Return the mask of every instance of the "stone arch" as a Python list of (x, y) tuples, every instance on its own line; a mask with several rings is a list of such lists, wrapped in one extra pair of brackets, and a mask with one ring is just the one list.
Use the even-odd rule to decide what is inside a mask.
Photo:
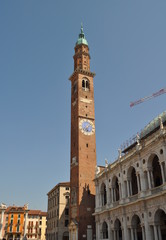
[(122, 227), (121, 222), (117, 217), (114, 223), (114, 236), (115, 240), (122, 240)]
[(129, 182), (128, 186), (129, 184), (128, 188), (129, 186), (129, 191), (130, 195), (134, 195), (138, 194), (138, 186), (136, 172), (135, 168), (132, 166), (130, 166), (127, 172), (127, 177)]
[(158, 234), (161, 238), (161, 239), (165, 240), (166, 238), (166, 213), (163, 209), (159, 209), (155, 212), (154, 217), (154, 222), (155, 226), (153, 227), (156, 227), (156, 232), (157, 230)]
[(107, 203), (107, 197), (106, 184), (103, 182), (101, 185), (100, 191), (101, 197), (102, 206), (105, 206)]
[(151, 171), (152, 177), (152, 184), (151, 182), (152, 187), (157, 187), (163, 184), (161, 169), (160, 163), (159, 162), (159, 158), (157, 154), (153, 153), (154, 154), (151, 154), (148, 160), (148, 167)]
[(118, 178), (119, 177), (115, 176), (112, 178), (112, 182), (113, 194), (113, 198), (114, 202), (119, 201), (120, 197), (120, 191), (119, 187)]
[(132, 225), (131, 233), (134, 237), (134, 239), (143, 240), (142, 232), (141, 223), (140, 217), (138, 215), (134, 214), (131, 220), (131, 227)]
[(152, 167), (152, 162), (154, 157), (157, 156), (159, 159), (158, 153), (154, 152), (152, 152), (149, 156), (147, 160), (147, 167), (150, 168)]
[(102, 239), (108, 239), (108, 225), (106, 221), (104, 221), (102, 225)]

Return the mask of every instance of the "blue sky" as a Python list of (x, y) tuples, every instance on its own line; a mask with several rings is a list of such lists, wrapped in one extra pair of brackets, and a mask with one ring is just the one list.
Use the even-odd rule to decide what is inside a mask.
[(107, 0), (61, 1), (49, 0), (9, 1), (0, 1), (0, 133), (0, 202), (4, 202), (9, 205), (13, 204), (20, 205), (28, 203), (31, 209), (47, 210), (47, 192), (59, 182), (69, 180), (70, 174), (70, 85), (69, 77), (73, 71), (73, 63), (74, 47), (80, 31), (81, 22), (83, 22), (85, 36), (89, 43), (91, 59), (91, 71), (97, 72), (94, 80), (95, 94), (95, 104), (97, 159), (98, 165), (103, 165), (106, 157), (110, 163), (117, 157), (119, 148), (123, 142), (141, 129), (156, 116), (165, 110), (166, 94), (143, 103), (133, 108), (129, 106), (130, 102), (151, 94), (166, 86), (166, 0), (143, 0), (137, 1)]

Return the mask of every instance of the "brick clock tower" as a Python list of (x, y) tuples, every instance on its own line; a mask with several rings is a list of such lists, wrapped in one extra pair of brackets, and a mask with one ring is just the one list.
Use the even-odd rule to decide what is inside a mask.
[(93, 181), (95, 176), (96, 158), (95, 122), (94, 101), (94, 96), (93, 77), (96, 75), (90, 71), (90, 59), (88, 43), (85, 37), (82, 25), (81, 28), (81, 32), (75, 46), (74, 63), (74, 71), (69, 79), (71, 82), (71, 151), (70, 174), (71, 193), (70, 198), (70, 222), (69, 224), (70, 240), (91, 240), (95, 238), (95, 220), (93, 216), (95, 204), (95, 185)]

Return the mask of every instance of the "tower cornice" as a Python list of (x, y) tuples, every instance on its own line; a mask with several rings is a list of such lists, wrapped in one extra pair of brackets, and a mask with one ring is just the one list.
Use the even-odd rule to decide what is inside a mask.
[(88, 71), (81, 69), (76, 69), (73, 73), (69, 78), (69, 80), (73, 81), (71, 80), (78, 74), (82, 74), (87, 76), (94, 77), (96, 74), (93, 72)]

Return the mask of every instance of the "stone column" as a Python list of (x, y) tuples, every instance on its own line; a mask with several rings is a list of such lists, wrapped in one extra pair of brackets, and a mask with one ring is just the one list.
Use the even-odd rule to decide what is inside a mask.
[(124, 232), (123, 230), (124, 234), (124, 240), (128, 240), (129, 238), (128, 230), (127, 227), (127, 223), (126, 216), (123, 216), (123, 228)]
[(160, 164), (160, 165), (162, 177), (163, 184), (165, 182), (165, 178), (164, 174), (163, 165), (161, 161)]
[(113, 204), (114, 200), (114, 195), (113, 186), (111, 189), (112, 202)]
[(99, 192), (99, 207), (103, 206), (102, 205), (102, 199), (101, 192)]
[(159, 240), (158, 237), (157, 230), (157, 226), (156, 225), (152, 226), (154, 227), (154, 234), (155, 240)]
[(157, 228), (158, 230), (158, 234), (159, 240), (162, 240), (161, 231), (160, 225), (159, 224)]
[(151, 239), (150, 227), (149, 227), (147, 214), (146, 209), (145, 207), (144, 212), (144, 220), (145, 234), (147, 240), (150, 239)]
[(110, 205), (110, 190), (108, 186), (107, 188), (106, 195), (107, 201), (107, 205)]
[(108, 223), (108, 239), (111, 239), (111, 233), (110, 228), (111, 230), (110, 226), (110, 222), (109, 219), (107, 225)]
[(99, 240), (100, 238), (100, 232), (99, 223), (100, 222), (96, 221), (96, 240)]
[(130, 179), (129, 181), (130, 191), (130, 195), (131, 197), (133, 193), (132, 192), (132, 184)]
[(143, 240), (147, 239), (145, 237), (145, 230), (143, 225), (142, 227), (142, 234)]
[(150, 174), (151, 178), (152, 188), (154, 187), (154, 179), (153, 175), (152, 170), (150, 170)]
[(96, 184), (95, 183), (96, 188), (96, 192), (95, 203), (95, 207), (98, 208), (99, 206), (99, 186)]
[(113, 233), (114, 231), (114, 240), (118, 240), (116, 238), (116, 230), (114, 229)]
[(134, 232), (135, 238), (133, 239), (138, 240), (137, 231), (136, 227), (134, 230)]
[(135, 175), (137, 176), (137, 180), (138, 188), (138, 192), (142, 191), (141, 190), (140, 187), (139, 174)]
[(127, 181), (127, 192), (128, 198), (130, 195), (129, 182), (129, 180), (127, 180)]
[(113, 190), (114, 202), (116, 202), (116, 192), (114, 187)]
[(122, 240), (124, 240), (125, 239), (124, 234), (124, 229), (122, 229)]
[(124, 192), (126, 191), (125, 180), (124, 182), (122, 178), (121, 188), (122, 192), (122, 198), (125, 198), (126, 197), (126, 193)]
[(134, 230), (135, 229), (131, 228), (131, 240), (134, 240)]
[(145, 191), (146, 190), (145, 181), (146, 181), (145, 178), (145, 172), (141, 172), (140, 175), (140, 186), (142, 191)]
[(150, 173), (149, 169), (147, 172), (148, 180), (148, 184), (150, 190), (152, 187)]
[(115, 231), (117, 232), (117, 240), (119, 240), (119, 230)]
[(122, 198), (122, 192), (121, 187), (121, 183), (119, 183), (119, 200), (123, 199)]

